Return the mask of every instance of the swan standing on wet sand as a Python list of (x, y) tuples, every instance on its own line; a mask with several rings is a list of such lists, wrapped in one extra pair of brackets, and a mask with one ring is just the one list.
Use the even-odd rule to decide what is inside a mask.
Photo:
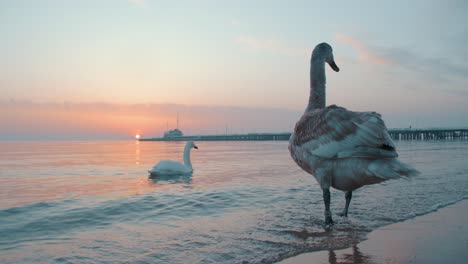
[(177, 161), (167, 160), (162, 160), (157, 164), (150, 170), (148, 170), (151, 176), (161, 176), (182, 175), (191, 174), (193, 171), (193, 169), (190, 158), (190, 150), (193, 148), (198, 149), (198, 148), (193, 141), (188, 141), (185, 146), (183, 156), (184, 164)]
[(390, 137), (380, 114), (373, 112), (354, 112), (335, 105), (325, 107), (325, 61), (337, 73), (339, 69), (334, 60), (331, 46), (326, 43), (321, 43), (314, 48), (311, 59), (310, 78), (310, 95), (307, 107), (303, 115), (297, 123), (289, 141), (289, 150), (292, 157), (299, 167), (315, 177), (323, 191), (323, 198), (325, 206), (325, 225), (333, 224), (332, 216), (330, 210), (330, 187), (344, 191), (346, 203), (342, 215), (347, 217), (348, 210), (352, 195), (352, 191), (366, 185), (378, 183), (386, 180), (417, 175), (419, 172), (410, 166), (399, 161), (395, 146)]

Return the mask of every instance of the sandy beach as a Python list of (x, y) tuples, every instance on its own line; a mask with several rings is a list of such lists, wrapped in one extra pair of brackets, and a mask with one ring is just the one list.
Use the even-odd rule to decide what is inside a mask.
[(466, 223), (468, 223), (468, 200), (464, 200), (457, 203), (438, 210), (432, 213), (414, 218), (406, 221), (389, 225), (376, 230), (372, 232), (368, 235), (368, 239), (347, 249), (330, 251), (321, 251), (302, 254), (282, 261), (281, 264), (329, 263), (412, 263), (416, 264), (443, 263), (468, 263), (468, 228)]

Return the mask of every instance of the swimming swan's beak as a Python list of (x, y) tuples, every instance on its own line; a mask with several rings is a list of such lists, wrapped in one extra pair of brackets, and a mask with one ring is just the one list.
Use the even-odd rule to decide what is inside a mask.
[(339, 68), (334, 61), (335, 60), (330, 60), (332, 61), (328, 62), (330, 66), (334, 71), (339, 72), (340, 69)]
[(198, 147), (196, 145), (192, 146), (196, 149), (198, 149)]

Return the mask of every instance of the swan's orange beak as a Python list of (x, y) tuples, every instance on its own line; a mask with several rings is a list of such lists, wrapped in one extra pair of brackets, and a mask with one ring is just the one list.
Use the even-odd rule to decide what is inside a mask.
[(340, 69), (339, 68), (334, 61), (335, 60), (332, 60), (328, 62), (330, 66), (334, 71), (339, 72)]

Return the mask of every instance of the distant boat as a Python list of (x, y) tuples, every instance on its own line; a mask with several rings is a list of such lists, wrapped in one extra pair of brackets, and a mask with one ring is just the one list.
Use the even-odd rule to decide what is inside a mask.
[(177, 113), (177, 127), (175, 129), (169, 130), (164, 132), (164, 134), (163, 138), (168, 138), (179, 137), (183, 136), (183, 134), (181, 130), (179, 128), (179, 113)]
[(183, 135), (182, 131), (177, 128), (176, 129), (170, 130), (165, 132), (164, 134), (164, 138), (168, 138), (179, 137), (183, 136)]

